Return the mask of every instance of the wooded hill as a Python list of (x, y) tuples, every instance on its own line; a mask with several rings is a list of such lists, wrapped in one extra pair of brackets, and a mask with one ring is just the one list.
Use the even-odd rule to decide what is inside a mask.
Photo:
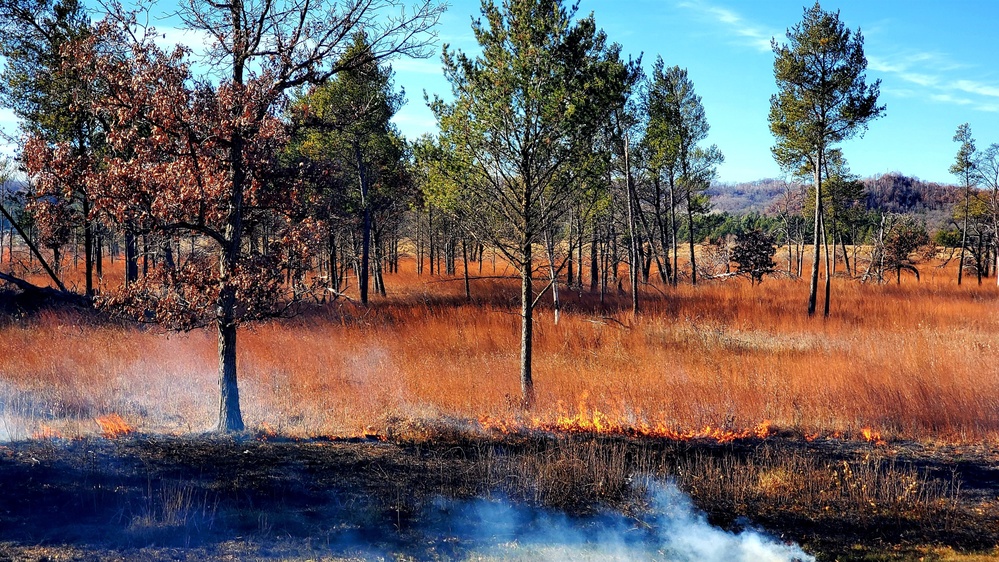
[[(923, 221), (931, 232), (942, 228), (952, 219), (955, 206), (962, 200), (961, 188), (957, 186), (926, 181), (897, 172), (862, 179), (864, 198), (861, 202), (866, 210), (880, 211), (915, 215)], [(785, 180), (769, 178), (746, 182), (714, 182), (706, 192), (715, 212), (742, 215), (753, 213), (770, 214), (783, 194), (787, 184)], [(796, 184), (794, 189), (801, 189), (802, 185)]]

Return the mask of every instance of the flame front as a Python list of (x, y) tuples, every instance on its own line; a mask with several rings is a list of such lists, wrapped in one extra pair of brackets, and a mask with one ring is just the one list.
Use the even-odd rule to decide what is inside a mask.
[(885, 445), (886, 441), (882, 439), (881, 433), (874, 430), (868, 427), (866, 427), (860, 430), (865, 440), (876, 445)]
[(97, 423), (101, 430), (103, 437), (111, 439), (127, 435), (133, 432), (133, 428), (126, 423), (118, 414), (114, 413), (95, 418), (95, 422)]
[(596, 408), (588, 407), (585, 393), (578, 404), (576, 413), (559, 415), (554, 420), (539, 418), (534, 418), (527, 422), (500, 419), (484, 416), (479, 418), (479, 423), (483, 428), (503, 433), (508, 433), (526, 430), (536, 430), (565, 433), (587, 433), (624, 435), (636, 437), (654, 437), (675, 440), (694, 440), (699, 439), (712, 440), (722, 443), (751, 438), (763, 439), (773, 434), (769, 420), (765, 420), (753, 427), (739, 430), (718, 427), (706, 426), (698, 430), (682, 430), (669, 426), (665, 421), (651, 422), (644, 419), (628, 420), (605, 413)]

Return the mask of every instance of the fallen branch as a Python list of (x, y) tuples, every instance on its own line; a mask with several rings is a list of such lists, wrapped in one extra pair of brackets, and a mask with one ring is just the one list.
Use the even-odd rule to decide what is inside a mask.
[(0, 272), (0, 280), (5, 281), (17, 287), (29, 299), (34, 302), (52, 301), (80, 306), (90, 306), (91, 302), (87, 297), (70, 291), (38, 286), (31, 283), (25, 280), (10, 274)]
[(0, 213), (16, 230), (27, 245), (29, 249), (36, 257), (47, 273), (61, 291), (68, 293), (67, 289), (43, 257), (35, 245), (26, 234), (20, 225), (6, 209), (1, 203), (0, 205)]

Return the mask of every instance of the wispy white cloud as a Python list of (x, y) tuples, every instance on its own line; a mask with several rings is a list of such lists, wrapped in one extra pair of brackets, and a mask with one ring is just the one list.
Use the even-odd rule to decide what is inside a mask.
[(939, 77), (928, 74), (916, 72), (903, 71), (901, 72), (896, 72), (897, 76), (903, 80), (920, 86), (929, 87), (936, 87), (940, 82)]
[(963, 92), (979, 95), (985, 97), (992, 97), (999, 98), (999, 86), (987, 84), (976, 81), (962, 79), (953, 83), (954, 88)]
[(761, 52), (771, 52), (771, 39), (778, 34), (766, 29), (762, 26), (748, 21), (736, 12), (726, 8), (715, 6), (705, 2), (692, 2), (684, 0), (678, 3), (679, 7), (699, 13), (703, 17), (718, 24), (730, 34), (740, 38), (739, 43)]
[(919, 96), (929, 101), (967, 107), (978, 111), (993, 112), (999, 111), (999, 84), (965, 78), (967, 74), (975, 71), (974, 67), (955, 61), (946, 54), (937, 52), (910, 52), (890, 55), (871, 55), (868, 59), (868, 69), (886, 75), (884, 79), (899, 80), (916, 88), (885, 90), (897, 94), (903, 90), (907, 92), (909, 97)]
[(934, 101), (959, 105), (974, 105), (976, 101), (966, 98), (954, 96), (950, 94), (933, 94), (929, 97)]

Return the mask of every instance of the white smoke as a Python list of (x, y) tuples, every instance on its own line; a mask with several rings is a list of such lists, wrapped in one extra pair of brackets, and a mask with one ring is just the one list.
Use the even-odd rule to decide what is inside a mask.
[(439, 501), (436, 507), (444, 520), (434, 522), (434, 527), (448, 529), (449, 533), (438, 541), (465, 543), (472, 552), (468, 559), (487, 560), (538, 560), (554, 562), (572, 560), (702, 562), (803, 562), (816, 560), (796, 545), (784, 543), (763, 533), (749, 529), (734, 533), (709, 525), (705, 515), (694, 507), (690, 499), (672, 483), (649, 482), (649, 514), (633, 518), (611, 513), (585, 518), (573, 518), (562, 514), (514, 505), (509, 502), (481, 500), (470, 502)]

